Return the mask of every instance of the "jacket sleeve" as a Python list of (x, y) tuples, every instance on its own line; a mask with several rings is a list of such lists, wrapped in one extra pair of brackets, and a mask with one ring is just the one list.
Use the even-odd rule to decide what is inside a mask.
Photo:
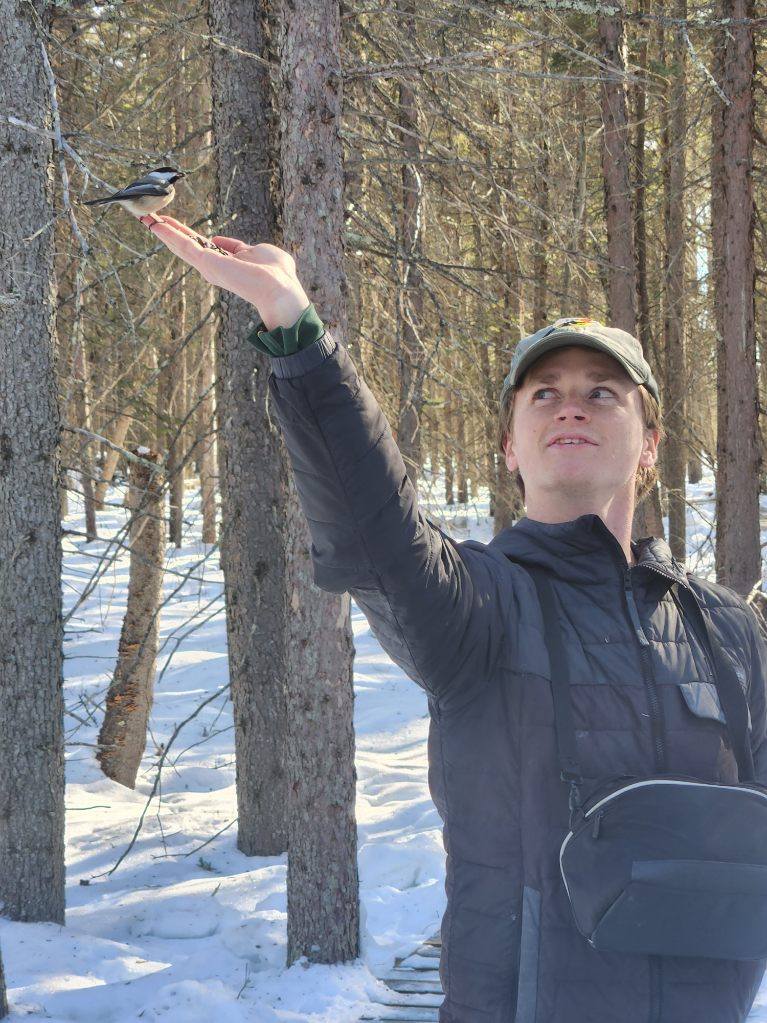
[(269, 384), (270, 399), (282, 428), (300, 500), (312, 537), (311, 553), (315, 584), (325, 591), (351, 593), (386, 653), (444, 709), (462, 704), (475, 694), (489, 677), (506, 639), (505, 617), (510, 600), (502, 601), (501, 587), (511, 588), (503, 556), (472, 540), (456, 542), (422, 514), (389, 425), (375, 397), (359, 375), (347, 350), (327, 333), (314, 345), (287, 358), (273, 358)]

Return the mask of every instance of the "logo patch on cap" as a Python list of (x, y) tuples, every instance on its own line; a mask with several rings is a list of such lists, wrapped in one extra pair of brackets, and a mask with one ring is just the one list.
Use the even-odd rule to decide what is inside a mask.
[(585, 330), (595, 325), (598, 325), (597, 322), (589, 318), (563, 318), (555, 323), (555, 328), (558, 329), (565, 326), (569, 328), (581, 329)]

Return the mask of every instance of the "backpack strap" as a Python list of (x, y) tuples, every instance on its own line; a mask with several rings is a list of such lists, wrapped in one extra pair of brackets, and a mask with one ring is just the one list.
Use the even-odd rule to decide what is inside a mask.
[[(533, 579), (543, 615), (545, 639), (551, 663), (551, 681), (554, 710), (556, 739), (561, 779), (569, 784), (571, 821), (575, 812), (582, 804), (580, 789), (583, 779), (577, 752), (568, 665), (559, 613), (549, 572), (537, 566), (526, 565), (525, 569)], [(683, 621), (695, 621), (716, 674), (712, 675), (726, 718), (726, 725), (738, 766), (740, 782), (756, 780), (753, 759), (748, 738), (748, 706), (745, 694), (730, 662), (721, 651), (718, 643), (712, 642), (714, 631), (707, 608), (699, 601), (692, 588), (675, 583), (670, 590)]]
[(537, 566), (526, 565), (525, 569), (531, 576), (535, 585), (544, 620), (544, 637), (548, 648), (551, 665), (551, 683), (554, 708), (556, 740), (561, 771), (560, 778), (570, 785), (570, 802), (571, 820), (575, 809), (581, 806), (580, 787), (583, 781), (577, 753), (570, 687), (570, 679), (559, 615), (549, 574)]
[[(728, 733), (738, 765), (740, 781), (755, 781), (755, 772), (748, 734), (748, 719), (749, 713), (747, 699), (730, 659), (725, 655), (719, 642), (712, 638), (716, 636), (709, 610), (699, 599), (690, 586), (675, 583), (671, 588), (671, 594), (684, 620), (691, 620), (697, 623), (700, 631), (696, 634), (703, 644), (715, 673), (711, 679), (715, 685), (725, 714)], [(687, 615), (683, 613), (686, 607)]]

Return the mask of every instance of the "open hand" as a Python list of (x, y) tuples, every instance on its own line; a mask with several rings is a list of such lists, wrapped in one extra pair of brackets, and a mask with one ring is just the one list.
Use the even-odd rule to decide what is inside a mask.
[(168, 249), (198, 271), (208, 283), (231, 291), (255, 306), (268, 331), (278, 326), (290, 327), (311, 302), (297, 278), (295, 260), (287, 251), (268, 243), (250, 245), (235, 238), (215, 235), (212, 240), (206, 239), (189, 227), (171, 217), (149, 215), (139, 218), (165, 245)]

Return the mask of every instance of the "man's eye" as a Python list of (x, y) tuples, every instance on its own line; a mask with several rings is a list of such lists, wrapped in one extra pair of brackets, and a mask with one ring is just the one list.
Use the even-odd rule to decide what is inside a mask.
[[(553, 391), (553, 388), (541, 388), (532, 393), (533, 400), (537, 399), (539, 395)], [(612, 396), (614, 393), (610, 388), (599, 386), (594, 388), (591, 392), (591, 395), (598, 391), (603, 391)]]

